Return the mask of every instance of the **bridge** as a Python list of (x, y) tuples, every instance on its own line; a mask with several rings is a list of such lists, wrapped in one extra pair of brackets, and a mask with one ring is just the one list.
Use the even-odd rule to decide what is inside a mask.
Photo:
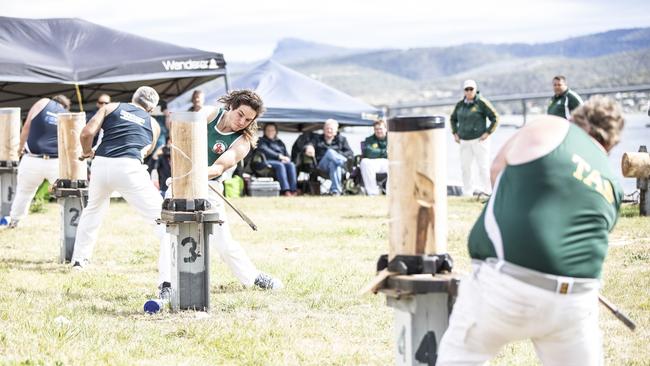
[[(523, 120), (526, 124), (527, 106), (526, 102), (529, 100), (550, 99), (552, 95), (552, 91), (549, 92), (525, 93), (490, 96), (489, 101), (493, 103), (506, 102), (521, 101), (523, 110)], [(408, 103), (389, 106), (386, 114), (390, 116), (401, 114), (395, 112), (423, 108), (427, 108), (449, 106), (455, 105), (460, 99), (458, 96), (457, 98), (443, 98), (428, 102)], [(650, 91), (650, 84), (637, 85), (613, 87), (582, 89), (572, 89), (582, 96), (583, 99), (588, 99), (590, 96), (598, 94), (602, 95), (609, 94)]]

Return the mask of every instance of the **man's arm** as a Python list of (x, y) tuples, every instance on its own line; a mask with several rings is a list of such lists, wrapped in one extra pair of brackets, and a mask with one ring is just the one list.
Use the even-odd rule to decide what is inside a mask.
[(339, 138), (341, 139), (341, 154), (345, 156), (346, 158), (350, 159), (354, 158), (354, 153), (348, 143), (347, 139), (343, 136), (339, 134)]
[(240, 138), (210, 166), (208, 168), (208, 179), (212, 179), (220, 177), (224, 172), (234, 166), (246, 156), (250, 150), (250, 143), (244, 137)]
[(511, 136), (501, 148), (495, 158), (491, 166), (490, 171), (490, 179), (492, 187), (494, 187), (496, 180), (498, 176), (505, 168), (507, 164), (507, 160), (506, 158), (513, 145), (514, 141), (517, 137), (518, 133), (516, 133), (512, 136)]
[(485, 111), (487, 117), (491, 122), (487, 130), (488, 133), (491, 134), (495, 131), (498, 125), (499, 121), (499, 116), (496, 110), (492, 104), (486, 99), (480, 98), (483, 103)]
[(459, 107), (459, 103), (458, 102), (455, 106), (453, 111), (450, 117), (450, 124), (452, 132), (452, 133), (456, 142), (459, 143), (459, 136), (457, 135), (458, 127), (457, 111)]
[(142, 159), (143, 159), (148, 156), (153, 152), (156, 147), (158, 139), (160, 135), (160, 126), (159, 126), (157, 121), (152, 117), (150, 117), (150, 122), (152, 129), (152, 143), (146, 146), (142, 149)]
[(111, 103), (101, 108), (97, 112), (85, 126), (82, 130), (80, 136), (80, 141), (82, 149), (82, 154), (81, 158), (89, 158), (93, 157), (94, 153), (92, 149), (93, 140), (101, 128), (105, 117), (117, 108), (120, 103)]
[(31, 107), (29, 111), (22, 129), (20, 135), (20, 140), (18, 150), (18, 154), (22, 156), (26, 142), (28, 138), (32, 120), (37, 115), (38, 115), (49, 102), (49, 99), (43, 98), (38, 101)]
[(583, 104), (583, 101), (581, 97), (576, 93), (571, 90), (567, 93), (568, 100), (567, 103), (568, 103), (569, 111), (572, 111), (582, 104)]

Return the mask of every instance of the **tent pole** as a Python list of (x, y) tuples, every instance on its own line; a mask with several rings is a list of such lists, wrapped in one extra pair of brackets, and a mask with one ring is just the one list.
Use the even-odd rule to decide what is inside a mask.
[(77, 98), (80, 110), (80, 112), (84, 112), (82, 102), (82, 98), (79, 86), (79, 84), (75, 83), (75, 86)]
[(226, 94), (230, 92), (230, 86), (228, 80), (228, 73), (226, 70), (226, 73), (224, 75), (224, 80)]

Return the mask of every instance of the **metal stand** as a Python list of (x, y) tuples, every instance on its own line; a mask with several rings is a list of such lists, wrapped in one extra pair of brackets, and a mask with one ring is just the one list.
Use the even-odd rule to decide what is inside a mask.
[(74, 180), (60, 179), (55, 182), (53, 192), (61, 208), (61, 229), (60, 252), (59, 263), (66, 263), (71, 261), (74, 250), (74, 245), (76, 238), (76, 232), (80, 217), (83, 210), (87, 203), (88, 197), (88, 182), (85, 180)]
[(17, 182), (18, 161), (0, 161), (0, 188), (1, 192), (0, 207), (0, 219), (10, 215), (11, 207), (16, 192)]
[(439, 255), (408, 256), (398, 255), (388, 264), (386, 255), (379, 258), (378, 265), (378, 271), (384, 268), (402, 273), (388, 278), (380, 291), (386, 295), (388, 306), (394, 308), (394, 333), (396, 346), (395, 365), (435, 365), (441, 339), (448, 326), (448, 320), (456, 298), (459, 279), (457, 275), (449, 273), (439, 273), (451, 271), (453, 263), (449, 255)]
[[(645, 177), (643, 178), (637, 178), (637, 187), (640, 191), (639, 200), (639, 210), (640, 216), (650, 216), (650, 196), (649, 191), (650, 181), (650, 177)], [(643, 145), (639, 147), (639, 152), (647, 152), (647, 146)]]
[(204, 311), (208, 311), (210, 306), (209, 296), (210, 292), (209, 263), (209, 236), (212, 232), (213, 224), (223, 224), (217, 212), (206, 211), (210, 209), (209, 201), (201, 199), (190, 200), (166, 199), (163, 204), (163, 209), (161, 215), (161, 221), (167, 225), (167, 231), (171, 236), (172, 256), (171, 260), (172, 272), (171, 286), (172, 290), (170, 303), (172, 311), (185, 310), (190, 309)]

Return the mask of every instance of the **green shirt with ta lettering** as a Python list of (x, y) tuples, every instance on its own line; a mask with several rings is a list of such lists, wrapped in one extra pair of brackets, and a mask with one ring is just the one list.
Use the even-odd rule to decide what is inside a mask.
[(475, 259), (498, 258), (498, 252), (502, 252), (505, 261), (553, 275), (582, 278), (599, 278), (608, 246), (608, 234), (613, 228), (617, 220), (623, 195), (622, 190), (610, 168), (607, 154), (599, 148), (584, 130), (571, 123), (567, 134), (561, 144), (548, 154), (531, 162), (517, 165), (507, 165), (501, 174), (492, 196), (470, 233), (468, 243), (470, 256)]

